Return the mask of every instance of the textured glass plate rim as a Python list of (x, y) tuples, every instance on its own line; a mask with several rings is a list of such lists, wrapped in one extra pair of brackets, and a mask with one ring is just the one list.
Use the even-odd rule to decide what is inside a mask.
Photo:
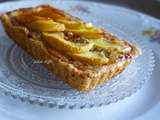
[[(59, 109), (66, 108), (71, 108), (69, 109), (77, 108), (81, 108), (79, 109), (86, 108), (91, 108), (95, 106), (98, 106), (99, 107), (103, 105), (109, 105), (110, 103), (114, 103), (120, 100), (124, 100), (123, 99), (132, 95), (138, 91), (146, 81), (150, 79), (153, 69), (154, 65), (154, 58), (153, 53), (151, 49), (147, 49), (150, 51), (148, 53), (152, 54), (151, 55), (150, 65), (151, 65), (148, 71), (149, 71), (147, 75), (136, 88), (129, 93), (125, 95), (120, 98), (114, 99), (112, 102), (108, 103), (108, 102), (106, 103), (105, 101), (97, 104), (94, 104), (92, 101), (91, 104), (86, 104), (82, 105), (76, 104), (78, 105), (73, 104), (75, 105), (70, 105), (66, 103), (62, 104), (60, 104), (50, 101), (48, 101), (44, 98), (37, 98), (40, 96), (36, 96), (32, 95), (31, 96), (27, 93), (18, 91), (8, 87), (9, 86), (2, 85), (0, 82), (2, 90), (3, 91), (5, 95), (10, 96), (11, 96), (15, 99), (19, 99), (23, 102), (27, 101), (28, 102), (32, 104), (39, 104), (41, 106), (46, 106), (46, 105), (51, 108), (61, 108)], [(143, 43), (142, 41), (141, 43)], [(117, 78), (116, 80), (118, 80)], [(116, 82), (115, 80), (114, 82)]]
[[(13, 97), (14, 98), (18, 98), (22, 101), (27, 101), (32, 104), (34, 103), (38, 103), (39, 105), (43, 106), (48, 103), (48, 106), (51, 107), (66, 108), (68, 106), (70, 108), (74, 107), (83, 108), (87, 107), (90, 108), (94, 106), (98, 106), (107, 105), (111, 103), (107, 103), (103, 102), (105, 103), (94, 104), (90, 104), (78, 106), (76, 105), (77, 106), (73, 105), (75, 106), (70, 105), (72, 106), (65, 104), (62, 105), (62, 104), (55, 103), (57, 104), (50, 102), (46, 101), (45, 99), (37, 98), (39, 96), (30, 96), (26, 93), (20, 93), (16, 91), (18, 90), (14, 91), (13, 89), (9, 91), (6, 89), (10, 89), (6, 86), (3, 87), (5, 87), (4, 89), (5, 91), (3, 92), (7, 95), (9, 95)], [(119, 100), (121, 100), (132, 95), (134, 93), (139, 89), (140, 89), (142, 85), (143, 85), (146, 80), (147, 79), (147, 80), (149, 79), (151, 74), (152, 74), (151, 72), (153, 69), (154, 64), (151, 64), (153, 66), (151, 66), (149, 71), (150, 71), (148, 75), (148, 77), (146, 75), (146, 79), (143, 79), (145, 80), (141, 81), (141, 85), (140, 83), (135, 90), (131, 91), (128, 95), (124, 96), (123, 97), (119, 99), (114, 99), (116, 100), (112, 101), (112, 103), (117, 102)], [(149, 53), (152, 54), (151, 56), (154, 54), (153, 53), (151, 49), (150, 50), (149, 48)], [(149, 61), (151, 61), (151, 63), (154, 63), (154, 59), (152, 56), (151, 58), (153, 59)], [(143, 43), (142, 41), (141, 43)], [(114, 82), (116, 82), (115, 80)]]
[[(5, 91), (5, 88), (7, 88), (7, 86), (4, 86), (5, 94), (8, 95), (10, 95), (14, 98), (20, 98), (21, 101), (23, 101), (27, 100), (31, 103), (39, 103), (39, 105), (43, 106), (47, 101), (44, 100), (39, 98), (38, 100), (36, 96), (30, 96), (26, 95), (24, 93), (20, 94), (19, 95), (16, 91), (15, 93), (14, 90), (9, 91), (6, 89)], [(87, 107), (100, 106), (105, 105), (106, 103), (100, 103), (96, 105), (92, 104), (85, 105), (79, 106), (77, 107), (81, 108)], [(61, 105), (51, 103), (47, 104), (51, 107), (53, 107), (57, 106), (59, 108), (64, 108), (68, 105), (65, 104)], [(127, 97), (134, 93), (140, 88), (141, 88), (142, 84), (147, 80), (145, 80), (138, 86), (136, 87), (138, 88), (130, 93), (128, 94), (130, 95), (124, 96), (122, 99), (121, 97), (121, 100), (123, 99), (126, 97)], [(149, 79), (151, 74), (152, 69), (151, 67), (150, 73), (148, 75), (147, 79)], [(151, 49), (150, 48), (149, 50), (152, 55), (153, 53)], [(112, 102), (117, 102), (119, 100), (120, 100), (120, 99), (117, 100), (116, 99)], [(154, 59), (152, 59), (151, 62), (154, 63)], [(75, 107), (73, 106), (69, 106), (69, 108)], [(111, 103), (107, 103), (107, 106), (109, 104)], [(138, 39), (139, 41), (141, 40), (139, 39)], [(23, 96), (22, 94), (23, 94), (24, 94)], [(137, 39), (137, 36), (136, 37)]]

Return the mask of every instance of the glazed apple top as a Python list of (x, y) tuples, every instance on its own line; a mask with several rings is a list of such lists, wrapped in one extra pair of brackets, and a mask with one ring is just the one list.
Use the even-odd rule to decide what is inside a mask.
[(32, 37), (37, 40), (41, 40), (44, 44), (50, 53), (52, 54), (56, 53), (54, 51), (60, 52), (60, 53), (70, 57), (75, 60), (83, 62), (88, 64), (95, 65), (103, 65), (110, 64), (116, 62), (120, 60), (128, 60), (132, 58), (134, 56), (139, 54), (137, 47), (123, 40), (120, 40), (116, 37), (103, 29), (96, 27), (91, 23), (87, 23), (76, 17), (74, 17), (63, 11), (48, 5), (43, 5), (33, 8), (27, 8), (16, 10), (13, 12), (9, 13), (13, 24), (17, 26), (25, 26), (30, 32)]

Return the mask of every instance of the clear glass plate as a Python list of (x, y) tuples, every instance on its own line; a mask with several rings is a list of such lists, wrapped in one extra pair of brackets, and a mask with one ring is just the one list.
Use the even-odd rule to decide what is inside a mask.
[[(88, 15), (84, 12), (75, 11), (71, 13), (73, 13), (85, 20), (90, 21), (97, 25), (102, 27), (110, 31), (115, 34), (122, 39), (126, 39), (131, 42), (139, 45), (142, 50), (142, 55), (135, 59), (123, 73), (114, 78), (103, 85), (98, 87), (94, 90), (90, 92), (79, 92), (71, 88), (61, 80), (59, 80), (42, 66), (43, 65), (38, 64), (34, 64), (34, 59), (17, 46), (11, 42), (3, 32), (0, 35), (0, 88), (4, 91), (6, 95), (10, 95), (14, 97), (14, 98), (18, 98), (22, 101), (27, 101), (33, 104), (38, 104), (42, 106), (45, 106), (59, 108), (71, 108), (69, 109), (78, 108), (82, 108), (106, 105), (115, 102), (133, 94), (143, 85), (145, 81), (150, 79), (154, 66), (154, 56), (152, 50), (147, 47), (144, 42), (140, 39), (138, 35), (134, 33), (127, 33), (127, 28), (122, 27), (121, 25), (111, 20), (106, 21), (106, 19), (102, 18), (92, 14)], [(72, 3), (68, 2), (57, 1), (53, 4), (61, 5), (61, 8), (68, 10), (69, 6), (79, 2)], [(91, 3), (94, 5), (94, 9), (96, 10), (96, 6), (99, 7), (99, 5)], [(30, 2), (26, 2), (29, 3), (24, 5), (28, 7)], [(109, 12), (114, 12), (113, 10)], [(43, 2), (39, 2), (38, 4)]]

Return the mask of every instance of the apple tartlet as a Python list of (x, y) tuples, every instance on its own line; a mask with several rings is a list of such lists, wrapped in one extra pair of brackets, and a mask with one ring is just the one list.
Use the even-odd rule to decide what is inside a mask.
[(134, 45), (124, 40), (121, 40), (109, 32), (103, 29), (96, 27), (91, 23), (84, 22), (80, 19), (54, 7), (47, 5), (41, 5), (36, 7), (30, 8), (23, 8), (12, 11), (1, 15), (1, 20), (3, 24), (5, 30), (8, 36), (17, 44), (29, 54), (36, 60), (45, 61), (52, 61), (48, 63), (44, 62), (43, 65), (56, 76), (72, 87), (80, 91), (89, 91), (102, 84), (119, 74), (130, 64), (133, 59), (140, 54), (140, 50)]

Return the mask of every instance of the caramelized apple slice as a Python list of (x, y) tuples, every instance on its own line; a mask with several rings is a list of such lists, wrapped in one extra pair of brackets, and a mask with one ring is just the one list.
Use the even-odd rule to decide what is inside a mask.
[(72, 53), (79, 53), (84, 52), (89, 50), (93, 47), (93, 43), (87, 42), (89, 43), (80, 43), (72, 41), (65, 40), (62, 36), (57, 33), (43, 33), (42, 38), (45, 42), (46, 42), (52, 47), (58, 50)]
[(58, 19), (54, 21), (59, 22), (65, 24), (66, 28), (71, 29), (85, 29), (90, 30), (88, 29), (92, 30), (90, 29), (94, 30), (95, 29), (92, 24), (93, 23), (86, 23), (80, 20), (66, 20)]
[(65, 31), (72, 32), (75, 34), (82, 36), (86, 38), (91, 39), (92, 38), (93, 39), (97, 39), (102, 38), (104, 34), (103, 30), (94, 28), (95, 29), (91, 28), (87, 29), (88, 28), (82, 29), (67, 29), (67, 27)]
[(53, 21), (52, 19), (43, 17), (37, 16), (32, 13), (23, 11), (24, 12), (20, 11), (22, 12), (18, 12), (12, 13), (12, 16), (20, 23), (26, 26), (32, 30), (39, 31), (39, 32), (43, 32), (48, 31), (46, 32), (55, 31), (63, 31), (65, 30), (65, 26), (63, 24), (59, 23)]
[(109, 41), (108, 41), (104, 38), (100, 39), (91, 39), (91, 40), (97, 47), (106, 49), (111, 48), (116, 49), (120, 51), (124, 49), (123, 48), (120, 44), (114, 44)]
[(64, 31), (65, 29), (65, 28), (64, 24), (59, 23), (55, 22), (51, 19), (38, 16), (34, 15), (30, 13), (21, 12), (17, 12), (11, 15), (14, 17), (15, 17), (16, 20), (20, 23), (26, 26), (32, 30), (43, 32), (44, 31)]
[(59, 19), (58, 19), (55, 21), (61, 23), (65, 24), (65, 27), (71, 29), (77, 29), (84, 28), (84, 24), (85, 26), (84, 22), (80, 21), (76, 21), (75, 19), (75, 21), (71, 21)]
[(18, 12), (13, 12), (12, 15), (19, 23), (24, 24), (30, 23), (38, 20), (48, 20), (48, 18), (46, 18), (38, 16), (32, 14), (27, 12), (17, 11)]
[(44, 6), (37, 7), (34, 11), (33, 13), (39, 16), (52, 18), (52, 19), (56, 20), (54, 19), (61, 19), (66, 20), (70, 19), (70, 16), (65, 13), (61, 10), (59, 10), (55, 8), (51, 7), (47, 5), (42, 5)]
[(46, 20), (39, 20), (26, 24), (26, 26), (32, 30), (41, 32), (45, 32), (60, 31), (64, 31), (65, 30), (65, 26), (62, 24), (55, 22), (52, 20), (48, 20), (50, 19)]
[(71, 57), (77, 60), (79, 60), (85, 62), (89, 64), (96, 65), (100, 65), (107, 64), (109, 60), (104, 54), (103, 52), (91, 51), (86, 51), (88, 52), (73, 54), (69, 54)]

